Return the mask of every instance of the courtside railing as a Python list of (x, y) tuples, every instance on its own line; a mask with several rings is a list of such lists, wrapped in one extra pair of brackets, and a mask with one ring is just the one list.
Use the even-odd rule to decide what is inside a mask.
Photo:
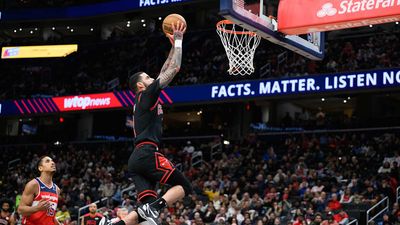
[[(389, 199), (390, 198), (386, 197), (379, 202), (373, 206), (369, 209), (367, 211), (366, 215), (367, 221), (366, 219), (367, 223), (368, 224), (376, 218), (381, 215), (385, 212), (389, 210)], [(382, 207), (382, 208), (379, 212), (374, 215), (373, 216), (375, 209), (379, 210), (378, 207)]]
[(121, 195), (123, 198), (123, 194), (128, 191), (135, 189), (135, 185), (132, 185), (126, 188), (121, 191)]
[(201, 166), (203, 162), (203, 156), (202, 152), (198, 151), (194, 151), (196, 152), (193, 152), (191, 160), (191, 165), (192, 167), (196, 167), (200, 165)]
[(358, 221), (359, 220), (355, 219), (351, 221), (346, 225), (358, 225)]
[(19, 158), (17, 158), (8, 162), (8, 170), (13, 170), (14, 168), (14, 166), (18, 165), (18, 163), (22, 160)]
[(220, 154), (221, 152), (222, 154), (222, 147), (221, 143), (220, 143), (213, 145), (211, 148), (211, 159), (214, 159), (214, 157)]

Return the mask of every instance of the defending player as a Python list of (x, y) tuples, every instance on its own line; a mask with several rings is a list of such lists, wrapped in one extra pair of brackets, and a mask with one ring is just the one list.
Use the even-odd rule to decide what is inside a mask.
[(37, 167), (40, 173), (40, 177), (35, 178), (27, 183), (23, 192), (20, 204), (18, 208), (18, 212), (23, 216), (22, 224), (27, 225), (60, 225), (60, 224), (55, 217), (60, 190), (57, 185), (53, 181), (53, 176), (56, 171), (56, 164), (51, 158), (47, 156), (42, 156), (37, 163)]

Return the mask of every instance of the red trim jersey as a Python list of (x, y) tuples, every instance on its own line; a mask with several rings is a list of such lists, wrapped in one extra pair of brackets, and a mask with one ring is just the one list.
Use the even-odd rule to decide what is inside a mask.
[(23, 218), (22, 220), (22, 224), (27, 225), (53, 225), (56, 223), (54, 222), (55, 218), (58, 201), (57, 185), (53, 183), (51, 187), (46, 186), (40, 179), (41, 178), (35, 178), (35, 180), (38, 184), (39, 187), (37, 196), (35, 197), (33, 201), (32, 206), (37, 206), (39, 202), (42, 198), (43, 199), (49, 200), (51, 204), (50, 205), (49, 209), (45, 211), (39, 211)]
[(96, 215), (90, 215), (92, 214), (89, 213), (85, 214), (83, 218), (84, 222), (84, 225), (99, 225), (100, 222), (103, 217), (103, 215), (99, 213), (94, 214)]

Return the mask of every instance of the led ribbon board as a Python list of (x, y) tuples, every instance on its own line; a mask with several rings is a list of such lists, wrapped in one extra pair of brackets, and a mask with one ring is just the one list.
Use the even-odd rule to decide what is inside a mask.
[[(235, 101), (240, 102), (246, 99), (256, 99), (254, 98), (267, 99), (273, 97), (278, 97), (291, 96), (295, 97), (334, 93), (351, 93), (363, 91), (390, 90), (400, 88), (400, 68), (390, 69), (317, 75), (277, 79), (270, 79), (209, 84), (180, 86), (169, 87), (161, 91), (159, 99), (159, 103), (168, 105), (179, 104), (200, 104), (220, 102)], [(95, 110), (133, 107), (135, 99), (135, 94), (129, 90), (119, 91), (96, 94), (69, 96), (25, 99), (4, 101), (0, 101), (0, 116), (21, 115), (29, 115), (43, 113), (57, 113), (61, 112)]]
[(3, 47), (2, 52), (1, 59), (8, 59), (31, 58), (40, 58), (61, 57), (65, 57), (72, 53), (77, 51), (79, 45), (75, 44), (71, 44), (67, 45), (53, 45), (31, 46), (23, 46)]

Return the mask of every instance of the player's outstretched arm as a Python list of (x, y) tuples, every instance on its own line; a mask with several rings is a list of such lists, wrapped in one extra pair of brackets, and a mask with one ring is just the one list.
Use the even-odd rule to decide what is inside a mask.
[(173, 41), (173, 49), (171, 49), (170, 54), (165, 63), (158, 77), (159, 81), (160, 79), (160, 84), (161, 88), (165, 88), (171, 82), (174, 77), (179, 71), (181, 66), (182, 56), (182, 47), (183, 35), (186, 29), (186, 28), (183, 23), (177, 22), (177, 24), (172, 24), (173, 32), (173, 36), (169, 34), (168, 35), (172, 43), (172, 39)]
[(169, 53), (168, 57), (163, 66), (161, 70), (160, 74), (166, 71), (168, 67), (171, 62), (172, 57), (173, 57), (175, 47), (174, 49), (174, 43), (173, 36), (171, 40), (170, 38), (171, 44), (172, 42), (172, 47)]
[(38, 205), (34, 206), (32, 206), (33, 201), (35, 193), (35, 190), (38, 190), (38, 184), (33, 180), (31, 180), (31, 181), (27, 183), (24, 190), (22, 195), (20, 204), (18, 208), (18, 213), (19, 213), (23, 216), (28, 216), (36, 212), (46, 210), (50, 207), (50, 202), (47, 200), (43, 200), (43, 199), (39, 201)]

